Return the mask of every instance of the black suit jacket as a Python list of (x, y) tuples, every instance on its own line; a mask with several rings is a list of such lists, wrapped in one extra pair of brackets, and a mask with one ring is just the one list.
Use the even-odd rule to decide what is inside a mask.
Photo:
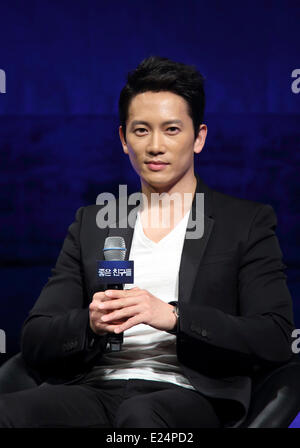
[[(179, 276), (179, 303), (180, 317), (176, 340), (178, 361), (191, 384), (200, 392), (226, 405), (225, 409), (229, 423), (243, 421), (248, 411), (253, 381), (259, 373), (276, 367), (292, 358), (291, 335), (294, 328), (292, 301), (286, 283), (285, 266), (282, 262), (282, 254), (275, 232), (276, 216), (271, 206), (252, 201), (239, 199), (210, 189), (197, 175), (197, 192), (204, 192), (204, 235), (198, 239), (185, 239), (181, 260)], [(107, 346), (107, 337), (95, 335), (89, 328), (89, 304), (94, 293), (99, 290), (96, 280), (96, 260), (103, 258), (102, 251), (106, 237), (116, 235), (124, 237), (129, 254), (134, 228), (112, 228), (100, 229), (96, 224), (96, 216), (101, 206), (92, 205), (78, 209), (75, 222), (71, 224), (52, 274), (22, 327), (21, 350), (28, 367), (40, 375), (41, 380), (51, 384), (76, 382), (97, 363), (101, 363), (101, 357)], [(194, 219), (196, 203), (194, 199), (192, 209)]]

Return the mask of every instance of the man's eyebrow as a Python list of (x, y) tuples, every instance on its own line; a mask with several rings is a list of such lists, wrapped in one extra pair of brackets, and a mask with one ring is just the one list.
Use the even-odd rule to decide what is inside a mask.
[[(183, 125), (183, 122), (181, 120), (177, 119), (172, 119), (174, 120), (168, 120), (163, 122), (162, 125), (174, 124), (178, 124)], [(135, 125), (142, 124), (149, 126), (149, 123), (143, 120), (133, 120), (131, 124), (131, 127), (134, 127)]]

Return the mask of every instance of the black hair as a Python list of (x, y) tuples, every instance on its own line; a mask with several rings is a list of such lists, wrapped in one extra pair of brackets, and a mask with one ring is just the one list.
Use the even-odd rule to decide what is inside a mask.
[(130, 102), (137, 94), (149, 91), (157, 92), (162, 91), (170, 91), (182, 97), (186, 100), (188, 108), (188, 113), (192, 119), (194, 130), (194, 140), (198, 137), (199, 127), (203, 120), (205, 104), (204, 79), (196, 67), (173, 61), (168, 58), (155, 56), (150, 56), (142, 61), (135, 70), (130, 71), (127, 76), (127, 82), (121, 91), (119, 99), (119, 114), (120, 124), (122, 127), (125, 140), (126, 142), (126, 124)]

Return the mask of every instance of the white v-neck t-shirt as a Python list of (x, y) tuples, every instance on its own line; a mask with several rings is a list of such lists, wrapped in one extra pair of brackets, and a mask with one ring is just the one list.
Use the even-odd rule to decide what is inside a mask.
[[(139, 379), (170, 382), (188, 388), (195, 389), (183, 374), (182, 370), (177, 361), (176, 346), (176, 336), (144, 324), (138, 324), (124, 332), (122, 351), (103, 354), (99, 365), (95, 366), (92, 371), (100, 379)], [(189, 215), (188, 211), (181, 221), (162, 239), (156, 244), (144, 234), (140, 215), (138, 211), (129, 258), (134, 261), (134, 284), (124, 284), (124, 290), (136, 287), (147, 290), (158, 298), (167, 303), (173, 300), (178, 300), (178, 281), (180, 262)]]

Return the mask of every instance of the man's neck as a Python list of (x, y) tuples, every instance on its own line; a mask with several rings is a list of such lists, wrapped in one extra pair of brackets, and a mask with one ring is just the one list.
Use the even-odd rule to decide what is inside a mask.
[[(163, 188), (156, 188), (148, 184), (142, 183), (142, 193), (146, 196), (146, 201), (141, 210), (142, 220), (145, 226), (153, 227), (150, 223), (155, 221), (159, 228), (165, 224), (167, 215), (170, 223), (169, 228), (173, 228), (191, 208), (192, 203), (197, 184), (197, 180), (193, 172), (192, 176), (181, 180), (173, 185), (168, 185)], [(160, 199), (165, 196), (164, 200)]]

